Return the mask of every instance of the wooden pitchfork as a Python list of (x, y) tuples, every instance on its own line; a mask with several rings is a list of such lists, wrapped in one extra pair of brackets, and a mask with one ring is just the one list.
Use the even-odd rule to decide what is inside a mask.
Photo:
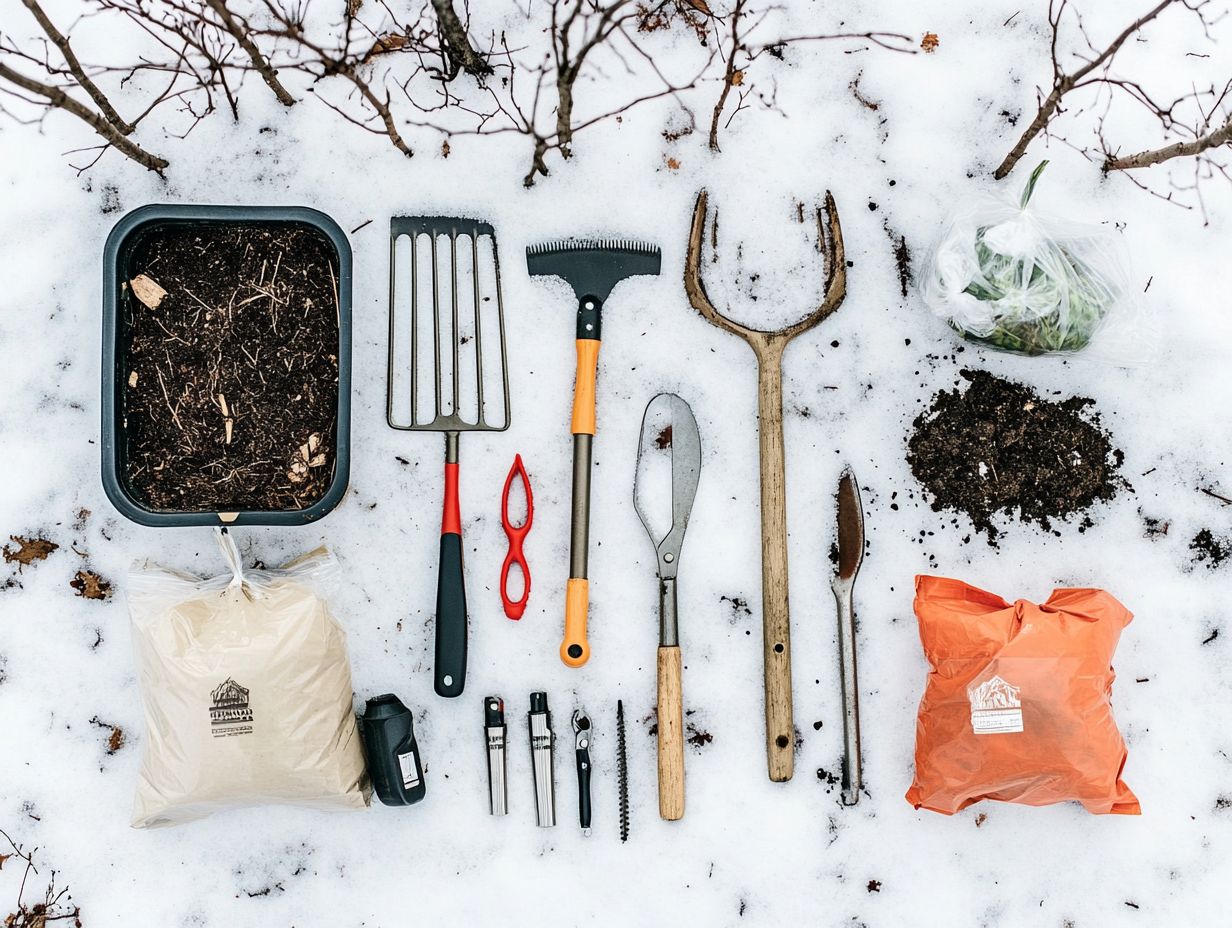
[(846, 294), (845, 254), (839, 217), (833, 196), (827, 190), (823, 210), (816, 210), (819, 244), (825, 260), (825, 295), (819, 307), (802, 320), (776, 331), (760, 330), (737, 323), (719, 313), (706, 293), (700, 270), (707, 211), (707, 193), (698, 193), (689, 237), (684, 277), (685, 288), (692, 306), (712, 324), (745, 340), (755, 353), (758, 367), (763, 583), (763, 628), (765, 709), (769, 779), (786, 782), (793, 774), (794, 740), (792, 700), (785, 470), (782, 401), (782, 359), (785, 348), (795, 337), (821, 323), (839, 307)]

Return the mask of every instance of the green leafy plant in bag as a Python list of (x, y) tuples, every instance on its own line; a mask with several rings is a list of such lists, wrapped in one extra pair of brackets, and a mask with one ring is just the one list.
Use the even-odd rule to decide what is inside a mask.
[(1028, 204), (1047, 160), (1033, 171), (1017, 205), (986, 201), (959, 213), (929, 255), (921, 280), (920, 292), (929, 307), (963, 337), (1003, 350), (1028, 355), (1077, 351), (1086, 347), (1126, 290), (1125, 259), (1118, 233), (1105, 227), (1077, 224), (1038, 215)]

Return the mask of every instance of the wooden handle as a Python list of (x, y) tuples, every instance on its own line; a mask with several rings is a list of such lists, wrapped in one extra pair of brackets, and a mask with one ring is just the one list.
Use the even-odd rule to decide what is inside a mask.
[(576, 340), (577, 356), (577, 364), (571, 426), (572, 434), (587, 434), (594, 435), (596, 430), (596, 408), (595, 387), (600, 340), (592, 338), (580, 338)]
[(681, 660), (680, 647), (661, 647), (657, 655), (658, 782), (660, 816), (665, 820), (676, 821), (683, 817), (685, 808)]
[(759, 359), (759, 425), (763, 584), (763, 632), (765, 711), (769, 779), (776, 782), (788, 781), (793, 776), (794, 750), (788, 572), (784, 439), (783, 435), (781, 362), (784, 343), (754, 344)]
[(563, 662), (570, 667), (579, 668), (587, 662), (590, 651), (587, 637), (588, 579), (570, 578), (567, 584), (565, 624), (564, 638), (560, 647), (560, 655)]

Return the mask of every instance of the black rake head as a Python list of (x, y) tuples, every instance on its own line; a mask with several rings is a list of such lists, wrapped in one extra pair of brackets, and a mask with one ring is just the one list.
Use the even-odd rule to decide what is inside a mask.
[(661, 266), (661, 253), (657, 246), (640, 241), (611, 239), (593, 240), (570, 239), (533, 245), (527, 248), (527, 271), (533, 276), (558, 276), (570, 284), (579, 300), (590, 296), (604, 303), (616, 284), (627, 277), (643, 275), (658, 276)]

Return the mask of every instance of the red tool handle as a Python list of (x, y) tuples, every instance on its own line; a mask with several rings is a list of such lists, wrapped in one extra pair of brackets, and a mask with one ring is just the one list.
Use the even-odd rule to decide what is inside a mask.
[[(500, 593), (505, 613), (509, 619), (519, 620), (524, 613), (531, 591), (531, 574), (523, 552), (523, 543), (532, 526), (534, 509), (533, 495), (527, 474), (519, 453), (515, 458), (504, 485), (502, 496), (502, 525), (509, 541), (509, 549), (502, 565), (500, 580)], [(527, 508), (526, 520), (521, 526), (512, 526), (508, 506), (510, 491), (515, 477), (520, 478), (525, 492)], [(516, 601), (511, 600), (507, 591), (508, 576), (511, 566), (516, 563), (521, 570), (524, 586), (521, 598)]]

